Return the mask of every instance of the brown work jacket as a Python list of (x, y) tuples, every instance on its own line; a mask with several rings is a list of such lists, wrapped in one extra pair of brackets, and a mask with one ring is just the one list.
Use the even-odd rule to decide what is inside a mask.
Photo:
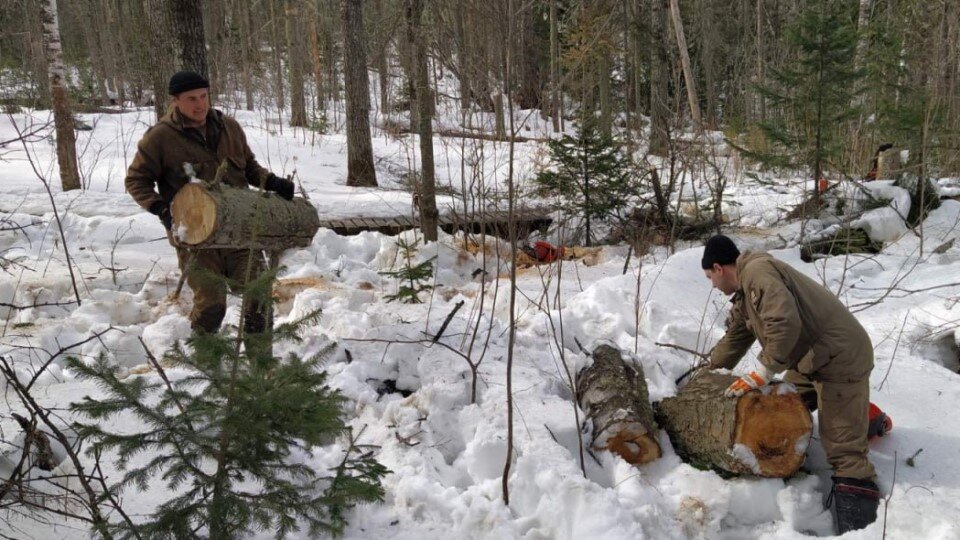
[(810, 278), (766, 253), (745, 252), (736, 260), (740, 287), (733, 297), (725, 335), (710, 352), (710, 367), (732, 369), (758, 339), (763, 349), (759, 358), (762, 364), (772, 371), (796, 370), (814, 380), (837, 382), (853, 382), (866, 377), (873, 368), (873, 350), (868, 334), (856, 319), (832, 293)]
[(236, 120), (215, 109), (209, 111), (204, 133), (197, 129), (185, 128), (177, 107), (171, 107), (170, 111), (156, 124), (149, 129), (138, 144), (137, 152), (129, 167), (125, 181), (126, 190), (143, 208), (149, 209), (152, 203), (162, 200), (170, 203), (178, 190), (189, 181), (183, 164), (190, 163), (198, 178), (209, 181), (213, 180), (219, 165), (225, 160), (229, 162), (223, 182), (239, 187), (260, 186), (269, 173), (256, 160), (247, 143), (244, 132)]

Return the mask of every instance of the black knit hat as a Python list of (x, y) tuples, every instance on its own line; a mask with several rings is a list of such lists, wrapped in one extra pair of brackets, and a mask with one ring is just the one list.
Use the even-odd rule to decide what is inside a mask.
[(732, 240), (726, 236), (722, 235), (715, 235), (706, 242), (702, 259), (702, 266), (703, 270), (712, 269), (714, 264), (726, 265), (735, 263), (740, 254), (740, 252)]
[(201, 88), (209, 88), (210, 84), (208, 80), (198, 73), (191, 71), (181, 71), (174, 74), (170, 79), (168, 89), (169, 95), (177, 95), (184, 92)]

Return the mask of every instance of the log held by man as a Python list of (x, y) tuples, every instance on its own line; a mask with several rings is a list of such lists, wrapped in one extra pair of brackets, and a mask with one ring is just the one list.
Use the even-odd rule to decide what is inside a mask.
[(593, 353), (593, 364), (577, 374), (577, 401), (593, 424), (593, 448), (599, 450), (609, 450), (620, 455), (631, 464), (643, 464), (661, 457), (661, 449), (656, 439), (657, 430), (642, 366), (625, 363), (618, 349), (602, 344)]
[(812, 431), (812, 418), (800, 397), (790, 385), (772, 385), (761, 391), (751, 391), (738, 398), (724, 397), (724, 390), (737, 380), (736, 376), (712, 372), (700, 372), (673, 397), (663, 399), (656, 408), (658, 424), (668, 433), (677, 453), (686, 462), (731, 473), (783, 478), (793, 475), (803, 463), (807, 447)]
[(258, 249), (272, 251), (309, 246), (319, 227), (319, 218), (315, 208), (310, 202), (298, 197), (288, 201), (274, 194), (254, 190), (234, 188), (223, 184), (206, 184), (202, 182), (193, 182), (183, 186), (174, 197), (171, 209), (174, 236), (183, 246), (195, 249), (228, 248)]

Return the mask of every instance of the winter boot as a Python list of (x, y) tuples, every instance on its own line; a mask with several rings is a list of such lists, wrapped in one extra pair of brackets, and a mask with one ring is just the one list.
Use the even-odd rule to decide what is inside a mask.
[(873, 481), (869, 480), (840, 477), (833, 477), (833, 487), (826, 504), (828, 508), (833, 507), (836, 527), (838, 536), (850, 531), (865, 528), (876, 520), (880, 496), (879, 488)]
[(891, 418), (878, 407), (874, 403), (869, 403), (869, 414), (868, 437), (871, 441), (877, 438), (884, 436), (892, 430), (893, 426), (893, 422)]

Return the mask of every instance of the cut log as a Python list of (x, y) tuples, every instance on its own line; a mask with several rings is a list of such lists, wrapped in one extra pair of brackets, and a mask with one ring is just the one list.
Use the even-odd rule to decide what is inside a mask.
[(686, 462), (702, 468), (711, 468), (735, 475), (749, 474), (767, 477), (785, 478), (794, 474), (803, 463), (807, 446), (812, 432), (812, 417), (798, 394), (786, 385), (771, 385), (760, 391), (751, 391), (739, 398), (727, 398), (722, 393), (738, 377), (712, 372), (701, 372), (673, 397), (663, 399), (656, 407), (657, 421), (668, 434), (678, 455)]
[(657, 428), (642, 367), (624, 362), (620, 352), (613, 347), (602, 345), (593, 352), (593, 364), (579, 372), (577, 378), (577, 397), (579, 405), (593, 424), (593, 448), (599, 450), (609, 450), (619, 455), (631, 464), (643, 464), (661, 457), (661, 449), (656, 439)]
[(225, 248), (259, 249), (275, 251), (309, 246), (320, 225), (319, 217), (314, 206), (303, 198), (296, 197), (290, 202), (273, 193), (251, 189), (237, 188), (222, 184), (207, 184), (199, 182), (192, 182), (183, 186), (174, 197), (171, 209), (174, 237), (182, 245), (196, 249)]

